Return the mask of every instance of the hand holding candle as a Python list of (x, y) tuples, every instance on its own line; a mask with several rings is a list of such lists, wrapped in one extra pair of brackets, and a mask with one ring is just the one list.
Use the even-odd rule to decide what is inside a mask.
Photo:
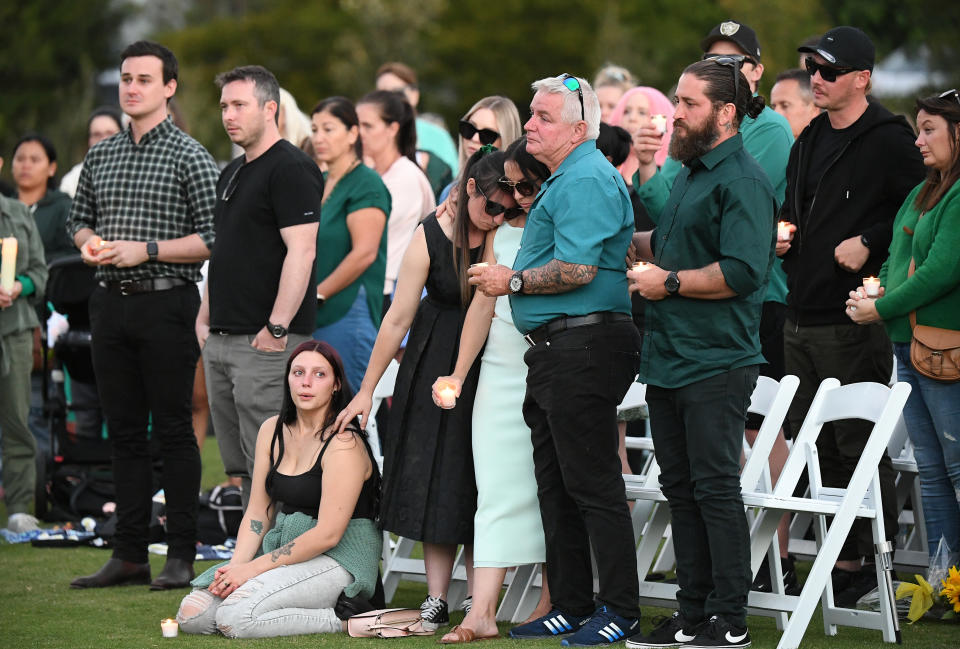
[(651, 267), (650, 263), (642, 261), (635, 262), (632, 267), (632, 270), (636, 272), (642, 272), (646, 271)]
[(16, 238), (12, 237), (8, 237), (2, 239), (2, 248), (0, 248), (0, 255), (2, 255), (2, 262), (0, 262), (0, 286), (9, 293), (13, 290), (15, 279), (17, 254), (18, 252), (18, 242)]
[(786, 221), (778, 221), (777, 238), (778, 241), (787, 241), (791, 238), (790, 223)]
[(434, 401), (438, 406), (444, 409), (451, 409), (455, 407), (460, 388), (460, 380), (451, 376), (437, 378), (432, 388)]
[(167, 618), (161, 621), (162, 636), (165, 638), (173, 638), (178, 636), (178, 624), (176, 620)]
[(880, 293), (880, 279), (875, 277), (871, 276), (863, 279), (863, 287), (867, 297), (877, 298)]
[(667, 120), (665, 115), (661, 114), (653, 114), (650, 120), (652, 124), (658, 131), (662, 135), (666, 133), (667, 127)]

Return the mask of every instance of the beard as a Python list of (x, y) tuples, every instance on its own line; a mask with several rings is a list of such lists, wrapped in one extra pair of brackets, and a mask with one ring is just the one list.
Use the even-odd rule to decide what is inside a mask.
[[(684, 124), (680, 129), (675, 128), (669, 144), (669, 155), (675, 159), (685, 164), (708, 153), (720, 137), (720, 132), (715, 119), (718, 111), (714, 109), (708, 117), (699, 125)], [(681, 134), (682, 130), (686, 134)]]

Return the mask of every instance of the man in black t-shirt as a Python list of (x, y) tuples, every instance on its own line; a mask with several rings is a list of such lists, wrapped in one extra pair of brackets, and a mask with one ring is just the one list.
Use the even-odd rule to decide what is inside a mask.
[(279, 86), (273, 74), (259, 66), (244, 66), (219, 75), (222, 121), (231, 140), (246, 152), (230, 163), (219, 176), (214, 221), (217, 239), (211, 254), (207, 285), (196, 323), (197, 338), (201, 346), (213, 422), (226, 474), (242, 478), (244, 508), (248, 503), (258, 429), (263, 421), (280, 410), (288, 350), (309, 339), (314, 327), (316, 307), (314, 272), (317, 233), (323, 192), (323, 177), (314, 161), (280, 137), (276, 117), (279, 104)]

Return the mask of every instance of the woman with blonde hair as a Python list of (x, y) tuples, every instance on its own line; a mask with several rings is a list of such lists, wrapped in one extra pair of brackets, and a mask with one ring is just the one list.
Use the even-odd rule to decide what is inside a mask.
[(618, 102), (625, 93), (636, 85), (637, 79), (624, 67), (608, 63), (598, 71), (592, 85), (597, 95), (601, 108), (601, 122), (614, 125), (610, 120), (610, 116)]
[(521, 122), (517, 108), (510, 99), (500, 96), (488, 96), (479, 100), (464, 114), (459, 123), (459, 165), (462, 169), (469, 158), (484, 145), (491, 145), (498, 149), (504, 149), (522, 136), (523, 132)]

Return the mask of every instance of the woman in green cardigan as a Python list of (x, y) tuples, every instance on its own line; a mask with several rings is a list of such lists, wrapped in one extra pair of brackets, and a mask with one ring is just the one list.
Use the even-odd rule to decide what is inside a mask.
[[(915, 310), (917, 324), (960, 331), (960, 266), (957, 262), (957, 252), (960, 248), (960, 96), (955, 89), (917, 101), (919, 135), (916, 141), (928, 170), (928, 178), (909, 195), (896, 217), (888, 259), (880, 271), (881, 297), (874, 299), (852, 293), (847, 303), (847, 313), (853, 321), (862, 324), (883, 320), (893, 343), (898, 363), (898, 380), (908, 382), (913, 388), (903, 413), (917, 462), (930, 556), (934, 555), (942, 536), (954, 555), (960, 552), (960, 425), (960, 383), (944, 383), (927, 378), (914, 370), (910, 358), (911, 327), (908, 315)], [(911, 259), (915, 262), (915, 273), (909, 274)]]
[(326, 164), (325, 186), (317, 244), (316, 268), (318, 308), (314, 338), (330, 343), (342, 356), (348, 382), (355, 390), (361, 384), (381, 320), (387, 251), (387, 217), (391, 211), (391, 195), (377, 172), (362, 163), (362, 145), (359, 137), (357, 113), (352, 102), (344, 97), (331, 97), (320, 102), (314, 109), (311, 117), (313, 146), (317, 159)]

